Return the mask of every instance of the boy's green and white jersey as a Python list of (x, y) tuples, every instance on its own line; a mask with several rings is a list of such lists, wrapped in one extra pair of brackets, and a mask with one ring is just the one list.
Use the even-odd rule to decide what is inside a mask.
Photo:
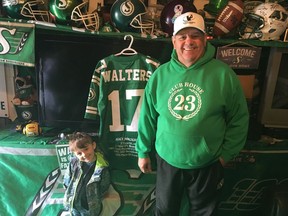
[(85, 115), (85, 118), (89, 119), (96, 120), (98, 115), (100, 116), (99, 143), (107, 155), (112, 167), (128, 169), (137, 168), (137, 155), (135, 149), (135, 144), (137, 136), (138, 126), (138, 121), (144, 90), (148, 80), (159, 65), (159, 61), (140, 53), (130, 56), (119, 56), (111, 55), (99, 61), (94, 71), (91, 82)]

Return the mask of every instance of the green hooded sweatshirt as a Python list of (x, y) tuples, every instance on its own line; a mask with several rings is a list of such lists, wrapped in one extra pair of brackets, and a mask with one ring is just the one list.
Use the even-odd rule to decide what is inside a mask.
[(234, 71), (226, 64), (214, 58), (215, 49), (208, 41), (205, 54), (195, 63), (188, 68), (179, 62), (175, 49), (172, 53), (170, 61), (160, 66), (150, 78), (145, 88), (138, 127), (138, 136), (136, 144), (136, 149), (139, 158), (147, 158), (154, 144), (158, 155), (172, 166), (184, 169), (191, 169), (204, 167), (216, 161), (221, 157), (226, 162), (230, 160), (238, 154), (245, 144), (248, 128), (249, 116), (245, 97), (239, 81)]

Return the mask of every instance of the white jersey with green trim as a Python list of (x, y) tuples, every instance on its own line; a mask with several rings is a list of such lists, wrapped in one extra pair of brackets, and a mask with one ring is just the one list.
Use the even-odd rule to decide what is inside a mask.
[(138, 122), (144, 89), (150, 77), (160, 64), (159, 61), (143, 54), (138, 53), (134, 55), (120, 56), (111, 55), (99, 61), (94, 71), (91, 82), (85, 115), (85, 118), (95, 120), (100, 116), (99, 140), (98, 142), (106, 154), (112, 167), (128, 169), (137, 168), (137, 154), (135, 150), (135, 143), (137, 138), (138, 126)]

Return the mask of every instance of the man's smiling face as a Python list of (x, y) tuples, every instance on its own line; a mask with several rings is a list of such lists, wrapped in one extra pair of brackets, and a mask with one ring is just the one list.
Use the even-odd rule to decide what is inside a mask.
[(202, 32), (194, 28), (185, 28), (177, 33), (176, 35), (172, 37), (172, 41), (174, 49), (175, 49), (178, 57), (178, 60), (187, 67), (191, 66), (193, 64), (200, 58), (204, 55), (205, 50), (206, 46), (206, 35)]

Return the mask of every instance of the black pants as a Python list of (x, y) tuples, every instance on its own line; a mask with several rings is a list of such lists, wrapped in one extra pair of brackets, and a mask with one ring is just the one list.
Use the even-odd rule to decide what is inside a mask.
[(156, 194), (156, 203), (155, 216), (176, 216), (180, 215), (180, 207), (182, 199), (184, 193), (187, 193), (190, 206), (190, 216), (215, 216), (216, 214), (220, 193), (223, 183), (223, 168), (220, 162), (216, 162), (207, 167), (199, 169), (180, 169), (170, 165), (157, 154), (157, 171)]

